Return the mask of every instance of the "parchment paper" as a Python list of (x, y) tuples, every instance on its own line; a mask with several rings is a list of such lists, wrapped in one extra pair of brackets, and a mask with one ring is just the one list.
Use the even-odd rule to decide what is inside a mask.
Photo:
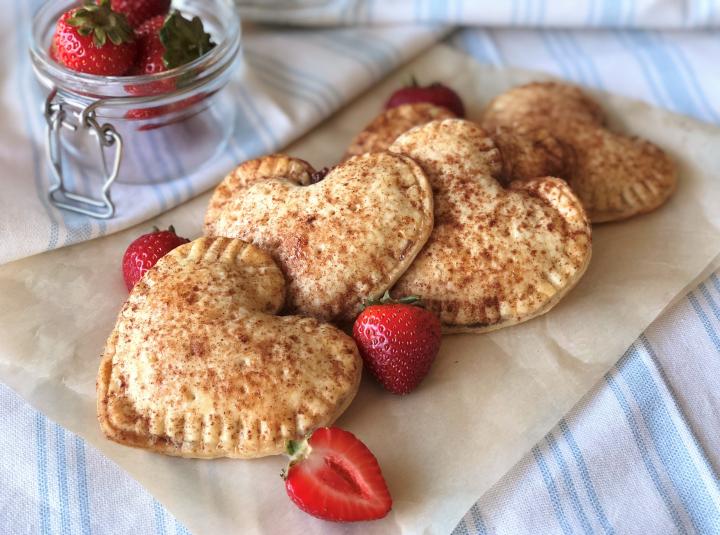
[[(54, 420), (83, 436), (135, 477), (197, 535), (223, 533), (448, 533), (468, 508), (581, 398), (654, 318), (700, 274), (720, 251), (720, 182), (714, 178), (720, 167), (720, 133), (716, 128), (618, 97), (597, 95), (618, 126), (647, 137), (668, 150), (680, 164), (681, 185), (670, 203), (655, 213), (626, 222), (595, 227), (593, 261), (579, 285), (550, 313), (531, 322), (490, 334), (446, 337), (432, 372), (416, 393), (400, 398), (386, 393), (366, 376), (356, 399), (338, 423), (361, 437), (378, 457), (395, 501), (391, 515), (379, 522), (345, 526), (325, 523), (301, 513), (288, 501), (279, 474), (286, 461), (281, 456), (252, 461), (225, 460), (205, 461), (176, 459), (116, 445), (102, 438), (95, 418), (95, 377), (102, 347), (126, 294), (120, 273), (120, 260), (125, 247), (137, 235), (150, 229), (151, 223), (108, 237), (0, 267), (0, 378)], [(472, 118), (493, 95), (515, 84), (543, 77), (536, 74), (483, 67), (449, 48), (438, 46), (288, 150), (320, 167), (336, 162), (350, 138), (373, 117), (388, 94), (415, 74), (423, 83), (439, 79), (460, 90)], [(207, 194), (151, 222), (163, 228), (172, 222), (184, 236), (199, 236)]]

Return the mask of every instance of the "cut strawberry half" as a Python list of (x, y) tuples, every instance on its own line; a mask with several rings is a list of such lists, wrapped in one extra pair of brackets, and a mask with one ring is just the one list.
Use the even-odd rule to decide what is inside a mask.
[(366, 521), (383, 518), (391, 510), (392, 500), (376, 458), (365, 445), (351, 433), (336, 427), (324, 427), (316, 430), (309, 439), (301, 441), (289, 441), (288, 452), (291, 458), (285, 480), (287, 493), (293, 502), (303, 511), (321, 519), (340, 522)]

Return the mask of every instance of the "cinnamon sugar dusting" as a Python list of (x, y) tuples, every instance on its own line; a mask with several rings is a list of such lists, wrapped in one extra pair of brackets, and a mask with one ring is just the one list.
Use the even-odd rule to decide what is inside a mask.
[(425, 247), (393, 289), (394, 296), (420, 294), (428, 307), (439, 315), (446, 331), (469, 330), (485, 330), (523, 321), (549, 310), (579, 279), (589, 262), (591, 250), (591, 230), (581, 203), (563, 180), (550, 177), (512, 183), (506, 190), (498, 181), (502, 168), (502, 159), (499, 151), (488, 135), (474, 123), (458, 119), (446, 119), (415, 128), (398, 138), (389, 150), (412, 157), (423, 167), (433, 187), (435, 206), (435, 227)]
[(482, 125), (493, 134), (506, 159), (505, 179), (510, 180), (527, 180), (539, 175), (552, 174), (566, 179), (583, 203), (592, 222), (615, 221), (654, 210), (665, 202), (675, 190), (677, 181), (677, 169), (669, 156), (656, 146), (642, 139), (613, 132), (606, 128), (604, 114), (600, 106), (580, 89), (572, 85), (553, 82), (539, 82), (516, 87), (495, 98), (484, 111)]
[(285, 299), (285, 283), (281, 271), (266, 253), (240, 240), (221, 238), (203, 238), (177, 248), (159, 261), (134, 288), (120, 314), (115, 329), (108, 340), (98, 377), (98, 414), (104, 433), (115, 441), (168, 454), (189, 457), (254, 457), (282, 453), (286, 439), (303, 437), (310, 429), (331, 423), (342, 413), (354, 396), (360, 380), (362, 363), (353, 340), (336, 328), (313, 319), (292, 316), (276, 317)]

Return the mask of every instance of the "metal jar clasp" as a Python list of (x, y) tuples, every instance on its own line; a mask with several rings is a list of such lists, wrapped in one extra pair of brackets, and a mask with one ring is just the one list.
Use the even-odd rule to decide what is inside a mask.
[[(55, 87), (46, 99), (44, 113), (47, 124), (47, 156), (51, 165), (52, 173), (49, 195), (50, 202), (59, 208), (101, 219), (111, 219), (115, 213), (115, 207), (111, 198), (111, 186), (118, 177), (123, 153), (123, 142), (121, 136), (110, 123), (100, 125), (97, 120), (95, 110), (102, 105), (102, 99), (87, 106), (78, 113), (73, 113), (77, 118), (77, 124), (70, 121), (62, 99)], [(63, 169), (63, 162), (61, 132), (64, 127), (73, 132), (79, 128), (88, 130), (88, 135), (94, 135), (98, 142), (104, 176), (99, 198), (82, 195), (76, 192), (69, 191), (66, 187)], [(106, 150), (114, 147), (114, 155), (112, 165), (108, 165)]]

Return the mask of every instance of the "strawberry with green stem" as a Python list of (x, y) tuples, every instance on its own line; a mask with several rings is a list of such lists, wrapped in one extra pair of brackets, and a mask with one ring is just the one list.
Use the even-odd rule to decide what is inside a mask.
[(441, 340), (441, 325), (439, 319), (430, 311), (422, 307), (419, 297), (411, 296), (395, 300), (387, 292), (380, 300), (367, 301), (364, 309), (357, 318), (353, 326), (353, 335), (367, 368), (387, 390), (395, 394), (407, 394), (416, 388), (427, 375), (439, 351)]
[[(215, 46), (209, 33), (205, 31), (202, 21), (197, 17), (188, 20), (177, 10), (166, 17), (158, 16), (146, 20), (137, 30), (139, 49), (138, 59), (130, 75), (150, 75), (162, 73), (189, 63), (203, 56)], [(208, 95), (196, 95), (177, 103), (142, 109), (130, 110), (125, 117), (131, 119), (149, 119), (184, 110), (203, 99)], [(176, 88), (176, 79), (166, 79), (139, 85), (132, 85), (125, 88), (130, 94), (141, 96), (169, 93)]]
[(66, 12), (58, 20), (51, 47), (53, 59), (72, 70), (82, 73), (105, 76), (121, 76), (126, 74), (133, 65), (138, 50), (134, 32), (124, 15), (115, 12), (111, 9), (109, 0), (100, 0), (97, 4), (90, 0), (86, 0), (84, 5)]

